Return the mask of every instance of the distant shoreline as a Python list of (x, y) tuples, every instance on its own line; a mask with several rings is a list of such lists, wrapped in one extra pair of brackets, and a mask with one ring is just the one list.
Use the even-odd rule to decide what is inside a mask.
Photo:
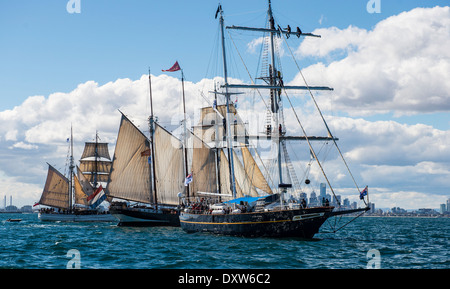
[(372, 214), (366, 215), (365, 214), (360, 217), (377, 217), (396, 218), (431, 218), (435, 219), (444, 218), (450, 218), (450, 215), (437, 215), (433, 216), (413, 215), (376, 215)]

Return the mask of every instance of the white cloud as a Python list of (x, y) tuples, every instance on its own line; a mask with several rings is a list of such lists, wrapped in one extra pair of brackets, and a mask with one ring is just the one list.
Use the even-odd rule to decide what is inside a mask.
[(17, 142), (19, 143), (15, 143), (12, 147), (11, 145), (10, 149), (18, 148), (26, 150), (30, 150), (34, 149), (34, 150), (38, 149), (38, 146), (24, 143), (25, 142)]
[[(130, 117), (145, 133), (148, 129), (148, 116), (150, 112), (148, 75), (143, 75), (139, 80), (121, 79), (101, 85), (93, 81), (89, 81), (79, 84), (73, 91), (52, 93), (48, 97), (40, 96), (31, 96), (22, 103), (10, 110), (0, 111), (0, 120), (3, 124), (0, 128), (0, 169), (2, 180), (0, 184), (0, 192), (9, 192), (15, 200), (24, 200), (25, 196), (34, 196), (30, 201), (19, 205), (34, 204), (36, 192), (41, 191), (44, 184), (47, 167), (46, 161), (63, 171), (68, 149), (68, 144), (66, 140), (70, 135), (70, 129), (72, 125), (75, 145), (74, 152), (75, 161), (80, 157), (84, 146), (84, 142), (93, 140), (97, 130), (103, 142), (110, 142), (110, 152), (112, 156), (120, 120), (119, 109)], [(152, 85), (154, 112), (163, 126), (178, 125), (179, 116), (182, 112), (182, 98), (181, 81), (174, 77), (166, 75), (152, 76)], [(185, 82), (185, 89), (187, 110), (191, 115), (195, 107), (199, 107), (204, 102), (200, 96), (200, 89), (206, 94), (213, 86), (213, 80), (206, 79), (197, 83)], [(17, 183), (16, 188), (11, 184)]]
[[(0, 169), (3, 173), (4, 185), (0, 183), (0, 191), (8, 190), (16, 199), (39, 195), (45, 181), (46, 161), (63, 169), (67, 152), (66, 140), (69, 135), (71, 122), (74, 128), (75, 148), (75, 160), (80, 156), (83, 148), (83, 142), (92, 140), (97, 129), (103, 141), (109, 142), (112, 155), (120, 119), (119, 109), (129, 116), (143, 131), (147, 131), (147, 118), (149, 113), (148, 78), (144, 74), (140, 79), (133, 81), (129, 79), (120, 79), (100, 86), (92, 80), (81, 84), (71, 92), (51, 94), (48, 98), (33, 96), (20, 105), (11, 110), (0, 112), (0, 118), (5, 121), (0, 131), (0, 154), (4, 156), (0, 160)], [(406, 125), (391, 121), (370, 121), (346, 117), (326, 116), (335, 136), (340, 138), (339, 144), (360, 186), (381, 187), (390, 188), (390, 192), (405, 191), (427, 194), (423, 184), (429, 182), (438, 190), (434, 194), (445, 195), (442, 189), (449, 177), (450, 163), (450, 132), (438, 130), (426, 125)], [(154, 110), (163, 126), (177, 126), (182, 111), (181, 102), (181, 84), (179, 79), (165, 75), (152, 78)], [(197, 83), (185, 82), (187, 109), (190, 115), (201, 106), (207, 104), (200, 96), (200, 91), (209, 91), (213, 86), (214, 80), (205, 79)], [(328, 153), (325, 170), (337, 188), (352, 186), (350, 178), (341, 178), (346, 172), (336, 152)], [(264, 123), (265, 112), (258, 101), (255, 118), (248, 113), (252, 107), (251, 98), (240, 97), (239, 104), (244, 119), (260, 121), (260, 125)], [(306, 114), (300, 114), (301, 120), (309, 130), (320, 132), (321, 124), (317, 117)], [(291, 134), (301, 134), (295, 119), (289, 109), (286, 109), (286, 121), (289, 126), (298, 128), (290, 131)], [(10, 188), (13, 182), (18, 182), (17, 190)], [(55, 110), (62, 108), (67, 108), (65, 114)], [(31, 104), (38, 106), (36, 111), (32, 111)], [(31, 204), (38, 199), (30, 199), (27, 204)], [(319, 175), (316, 168), (310, 172)], [(319, 151), (319, 147), (315, 142), (314, 147)], [(197, 119), (192, 119), (190, 123), (195, 123)], [(261, 129), (251, 127), (256, 132)], [(305, 158), (309, 158), (308, 149)], [(63, 103), (69, 102), (70, 106)]]
[(18, 131), (15, 129), (8, 131), (5, 133), (5, 140), (10, 141), (16, 141), (17, 139), (17, 137)]
[(426, 192), (408, 191), (404, 190), (396, 191), (392, 191), (388, 189), (384, 188), (369, 188), (370, 202), (376, 203), (376, 208), (389, 208), (398, 207), (406, 209), (412, 209), (416, 210), (422, 208), (437, 208), (436, 205), (437, 204), (445, 203), (449, 196), (434, 194), (431, 190)]
[[(446, 81), (450, 76), (450, 50), (445, 48), (450, 47), (450, 7), (436, 7), (434, 8), (417, 8), (386, 19), (380, 22), (370, 31), (351, 26), (342, 30), (334, 27), (317, 29), (314, 33), (323, 35), (321, 39), (305, 39), (296, 52), (299, 57), (311, 57), (326, 58), (329, 64), (319, 63), (311, 66), (303, 70), (310, 85), (323, 85), (324, 81), (335, 89), (335, 107), (354, 115), (365, 115), (390, 111), (400, 115), (450, 110), (450, 82)], [(303, 83), (298, 75), (293, 82)]]
[(324, 57), (333, 52), (339, 50), (345, 50), (348, 52), (354, 51), (357, 47), (363, 43), (368, 34), (367, 30), (352, 26), (349, 26), (346, 30), (341, 30), (336, 27), (324, 28), (316, 29), (313, 33), (321, 36), (319, 41), (315, 38), (306, 38), (298, 48), (296, 52), (298, 57), (308, 57), (315, 56)]

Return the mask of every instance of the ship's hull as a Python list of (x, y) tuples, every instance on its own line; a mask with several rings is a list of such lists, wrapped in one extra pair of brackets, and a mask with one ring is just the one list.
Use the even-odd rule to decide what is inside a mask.
[(40, 212), (38, 217), (41, 221), (68, 222), (117, 222), (117, 219), (112, 216), (112, 215), (108, 213), (102, 214), (95, 214), (97, 213), (89, 214), (79, 214), (69, 213), (65, 214), (61, 213), (44, 213)]
[(321, 226), (331, 214), (333, 207), (319, 207), (311, 208), (286, 210), (263, 212), (259, 212), (232, 214), (222, 214), (218, 215), (208, 214), (198, 214), (183, 212), (180, 213), (180, 222), (182, 229), (189, 233), (198, 232), (207, 232), (217, 234), (250, 237), (294, 237), (310, 239), (318, 232)]
[(119, 221), (118, 226), (138, 226), (143, 227), (164, 226), (180, 227), (179, 216), (179, 210), (158, 210), (151, 208), (143, 208), (123, 206), (111, 206), (110, 209), (111, 214)]

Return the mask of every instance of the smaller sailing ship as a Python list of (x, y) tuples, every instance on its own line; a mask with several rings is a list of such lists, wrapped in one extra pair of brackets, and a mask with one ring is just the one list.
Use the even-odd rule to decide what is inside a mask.
[[(155, 129), (151, 135), (152, 141), (147, 138), (123, 113), (115, 149), (110, 177), (106, 190), (109, 197), (121, 200), (112, 202), (110, 209), (111, 214), (119, 220), (118, 226), (179, 226), (179, 212), (178, 208), (179, 202), (178, 193), (183, 190), (182, 183), (184, 173), (181, 143), (167, 131), (155, 122), (151, 124)], [(179, 148), (172, 145), (179, 143)]]
[(47, 177), (43, 192), (39, 201), (34, 206), (41, 205), (48, 206), (39, 210), (39, 219), (43, 221), (84, 222), (113, 222), (117, 220), (105, 209), (102, 210), (99, 206), (106, 198), (102, 185), (98, 186), (99, 182), (103, 182), (107, 179), (110, 166), (110, 162), (100, 158), (110, 159), (108, 151), (107, 143), (99, 143), (97, 134), (95, 142), (87, 142), (80, 163), (81, 169), (77, 167), (77, 175), (74, 171), (75, 168), (73, 154), (73, 138), (71, 131), (70, 146), (69, 175), (67, 178), (55, 168), (49, 164)]
[[(150, 105), (151, 111), (149, 118), (149, 139), (122, 113), (121, 121), (114, 154), (111, 172), (106, 190), (108, 197), (122, 200), (111, 203), (110, 213), (119, 220), (118, 226), (172, 226), (179, 227), (180, 196), (184, 194), (188, 187), (183, 185), (187, 174), (187, 156), (186, 143), (183, 143), (171, 133), (157, 123), (154, 118), (153, 111), (151, 83), (151, 75), (149, 70)], [(181, 70), (177, 61), (170, 69), (166, 70), (171, 72)], [(184, 77), (182, 73), (183, 101), (184, 105)]]

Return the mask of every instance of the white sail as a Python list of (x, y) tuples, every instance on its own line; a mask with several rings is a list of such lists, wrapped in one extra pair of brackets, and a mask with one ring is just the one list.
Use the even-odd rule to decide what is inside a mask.
[(253, 186), (254, 186), (269, 194), (273, 194), (273, 193), (268, 183), (254, 159), (249, 150), (245, 145), (241, 149), (242, 154), (243, 158), (244, 167), (247, 175)]
[[(201, 111), (200, 127), (195, 127), (194, 132), (197, 137), (201, 138), (204, 142), (208, 144), (212, 144), (216, 141), (224, 143), (226, 134), (222, 117), (226, 117), (227, 114), (226, 109), (226, 105), (218, 105), (215, 110), (211, 107), (203, 107)], [(230, 103), (230, 107), (231, 133), (232, 138), (237, 137), (238, 139), (244, 137), (246, 134), (245, 126), (236, 109), (234, 105)]]
[(216, 166), (216, 159), (214, 151), (199, 138), (192, 134), (190, 134), (190, 143), (191, 145), (188, 151), (193, 151), (188, 155), (192, 156), (192, 164), (191, 169), (193, 180), (190, 186), (191, 190), (191, 196), (196, 196), (196, 192), (202, 192), (217, 193), (217, 184), (216, 177), (217, 179)]
[(237, 183), (240, 187), (243, 195), (237, 197), (242, 197), (245, 195), (249, 195), (253, 197), (257, 197), (258, 195), (251, 181), (248, 177), (246, 172), (235, 151), (233, 150), (234, 165), (234, 169), (235, 177)]
[(111, 197), (146, 203), (153, 203), (153, 195), (151, 194), (150, 167), (147, 152), (150, 148), (148, 139), (139, 129), (135, 127), (129, 119), (123, 114), (117, 139), (109, 182), (106, 189), (107, 194)]
[[(219, 175), (220, 180), (221, 194), (224, 195), (228, 196), (228, 199), (232, 199), (233, 196), (231, 188), (230, 179), (230, 169), (228, 160), (222, 148), (220, 151), (220, 177)], [(241, 189), (239, 182), (236, 182), (236, 196), (237, 198), (244, 197), (243, 191)]]
[(185, 172), (182, 142), (156, 123), (155, 122), (154, 145), (156, 190), (157, 200), (158, 203), (173, 205), (179, 205), (179, 200), (178, 193), (183, 192), (185, 188), (184, 189)]
[(66, 209), (70, 209), (69, 196), (69, 180), (53, 167), (49, 165), (48, 173), (46, 181), (43, 192), (39, 201), (39, 205), (45, 205), (58, 208)]

